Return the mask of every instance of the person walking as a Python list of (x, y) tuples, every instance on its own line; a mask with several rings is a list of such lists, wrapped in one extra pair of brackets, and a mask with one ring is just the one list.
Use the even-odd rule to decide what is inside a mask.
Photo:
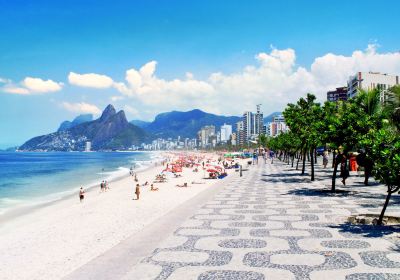
[(273, 164), (273, 162), (275, 154), (273, 150), (270, 150), (270, 151), (269, 155), (271, 160), (271, 164)]
[(326, 150), (324, 150), (323, 155), (323, 168), (325, 169), (327, 167), (329, 158), (329, 152)]
[(338, 156), (338, 161), (340, 164), (340, 176), (342, 179), (343, 186), (344, 185), (346, 185), (346, 180), (349, 176), (349, 172), (347, 164), (347, 157), (345, 153), (344, 152), (340, 152)]
[(85, 192), (83, 188), (84, 187), (81, 187), (79, 193), (79, 197), (81, 204), (83, 202), (85, 194)]
[(135, 193), (137, 198), (135, 199), (138, 200), (139, 200), (140, 192), (140, 185), (138, 184), (136, 184)]
[(372, 173), (374, 163), (372, 159), (366, 155), (365, 149), (364, 151), (363, 149), (359, 151), (359, 155), (357, 155), (356, 160), (357, 164), (362, 167), (364, 168), (364, 185), (368, 186), (369, 185), (368, 180), (369, 182), (369, 178)]

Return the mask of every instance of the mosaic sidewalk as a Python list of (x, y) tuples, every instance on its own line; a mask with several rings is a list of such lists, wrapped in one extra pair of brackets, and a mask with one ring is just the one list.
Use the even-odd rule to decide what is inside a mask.
[[(250, 280), (275, 279), (400, 279), (400, 246), (398, 228), (380, 229), (369, 226), (353, 226), (345, 223), (345, 217), (360, 213), (378, 213), (383, 202), (384, 189), (359, 187), (355, 193), (333, 195), (317, 192), (325, 184), (329, 183), (329, 176), (322, 180), (311, 183), (305, 177), (299, 176), (297, 171), (290, 170), (284, 164), (277, 162), (273, 164), (261, 164), (253, 166), (240, 177), (235, 178), (210, 201), (203, 205), (194, 216), (184, 222), (150, 255), (145, 258), (126, 275), (125, 279), (196, 279), (200, 280), (229, 279), (246, 279)], [(400, 209), (390, 206), (392, 211)]]

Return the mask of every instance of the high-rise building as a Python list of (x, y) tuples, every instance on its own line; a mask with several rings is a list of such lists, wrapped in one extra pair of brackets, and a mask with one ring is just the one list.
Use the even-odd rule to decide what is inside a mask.
[(244, 145), (245, 140), (244, 127), (244, 122), (243, 120), (236, 123), (236, 130), (237, 132), (236, 143), (240, 145)]
[(199, 142), (201, 142), (200, 146), (201, 145), (204, 148), (211, 145), (212, 143), (210, 140), (210, 138), (214, 136), (216, 142), (216, 139), (215, 126), (211, 125), (210, 126), (206, 126), (202, 127), (200, 131), (198, 133)]
[(237, 133), (232, 133), (231, 138), (231, 144), (232, 146), (236, 146), (238, 144), (237, 141)]
[(85, 144), (85, 152), (90, 152), (91, 150), (91, 142), (89, 141), (88, 140)]
[(244, 141), (247, 142), (250, 140), (258, 138), (260, 134), (264, 133), (264, 129), (263, 114), (260, 110), (260, 105), (261, 104), (257, 105), (257, 112), (255, 113), (249, 112), (245, 112), (243, 115), (243, 127)]
[(337, 90), (329, 91), (327, 93), (327, 101), (334, 101), (332, 102), (341, 101), (345, 101), (347, 100), (348, 88), (346, 87), (339, 87), (335, 89)]
[(354, 97), (357, 93), (359, 89), (368, 90), (377, 89), (381, 90), (382, 95), (380, 100), (384, 99), (385, 91), (391, 87), (399, 84), (399, 76), (379, 73), (377, 72), (359, 72), (355, 75), (350, 77), (348, 81), (348, 89), (347, 94), (348, 98)]
[(273, 116), (273, 122), (280, 123), (284, 123), (285, 121), (285, 119), (283, 115), (277, 115)]
[(257, 107), (257, 111), (254, 115), (254, 125), (255, 129), (254, 134), (258, 137), (259, 135), (264, 133), (264, 121), (263, 114), (261, 111), (261, 104), (258, 104)]
[(232, 134), (232, 125), (229, 125), (225, 124), (221, 126), (220, 133), (221, 136), (220, 137), (221, 142), (225, 142), (229, 141)]
[(244, 141), (246, 141), (251, 138), (251, 136), (254, 131), (253, 126), (252, 124), (254, 123), (253, 120), (253, 113), (248, 111), (243, 114), (243, 127)]
[(284, 132), (287, 132), (288, 129), (286, 125), (285, 120), (283, 115), (277, 115), (273, 117), (273, 121), (269, 123), (269, 127), (268, 132), (269, 130), (269, 136), (275, 137), (276, 136)]

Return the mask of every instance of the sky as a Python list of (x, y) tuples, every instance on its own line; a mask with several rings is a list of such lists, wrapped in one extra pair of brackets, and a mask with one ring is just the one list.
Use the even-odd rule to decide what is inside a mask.
[(294, 102), (308, 92), (314, 93), (322, 103), (326, 98), (326, 91), (346, 84), (347, 78), (359, 71), (374, 71), (400, 75), (399, 1), (312, 1), (285, 0), (277, 1), (217, 1), (213, 0), (187, 1), (168, 0), (124, 1), (77, 0), (61, 1), (37, 1), (0, 0), (0, 148), (21, 145), (31, 137), (54, 132), (62, 121), (71, 120), (79, 114), (92, 113), (97, 117), (108, 104), (113, 104), (117, 110), (124, 110), (128, 119), (152, 120), (159, 113), (174, 110), (186, 111), (196, 108), (212, 113), (228, 115), (241, 115), (244, 111), (255, 110), (256, 104), (261, 104), (265, 115), (275, 111), (283, 110), (287, 103)]

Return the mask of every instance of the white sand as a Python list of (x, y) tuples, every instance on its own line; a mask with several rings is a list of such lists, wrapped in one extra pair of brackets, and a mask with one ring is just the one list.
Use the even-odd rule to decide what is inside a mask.
[[(160, 217), (197, 194), (210, 187), (220, 180), (202, 180), (203, 173), (201, 169), (196, 173), (189, 169), (183, 168), (182, 178), (170, 178), (167, 183), (153, 184), (160, 189), (155, 192), (150, 191), (150, 187), (141, 187), (141, 195), (140, 200), (133, 200), (135, 183), (132, 177), (122, 179), (110, 184), (110, 190), (105, 193), (100, 193), (98, 188), (88, 192), (83, 203), (79, 202), (78, 195), (39, 209), (31, 213), (12, 220), (3, 225), (0, 230), (0, 279), (59, 279), (98, 256)], [(159, 165), (137, 174), (141, 185), (146, 181), (152, 182), (155, 177), (163, 168)], [(174, 185), (189, 182), (188, 188), (179, 188)], [(206, 183), (204, 184), (190, 184), (193, 181)]]

